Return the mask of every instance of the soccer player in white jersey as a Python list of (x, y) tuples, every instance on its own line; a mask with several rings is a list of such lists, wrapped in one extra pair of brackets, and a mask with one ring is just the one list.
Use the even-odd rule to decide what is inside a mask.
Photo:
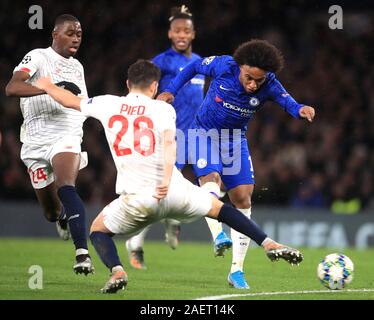
[(20, 137), (22, 144), (21, 157), (28, 170), (38, 200), (43, 209), (46, 219), (51, 222), (56, 222), (58, 232), (64, 240), (68, 240), (71, 234), (76, 250), (76, 262), (73, 268), (76, 273), (92, 273), (94, 269), (88, 252), (86, 230), (86, 221), (84, 205), (75, 188), (75, 183), (79, 169), (87, 165), (87, 154), (81, 152), (81, 144), (83, 133), (82, 125), (86, 118), (82, 113), (75, 110), (67, 109), (48, 96), (44, 90), (39, 89), (32, 85), (38, 78), (50, 75), (53, 82), (62, 87), (81, 97), (87, 97), (87, 92), (82, 64), (73, 57), (80, 47), (82, 36), (82, 30), (79, 20), (71, 15), (66, 14), (57, 16), (52, 34), (53, 41), (51, 47), (33, 50), (26, 54), (22, 61), (14, 70), (13, 75), (6, 88), (6, 96), (20, 97), (20, 105), (24, 120), (21, 129)]
[(271, 261), (281, 258), (293, 264), (299, 264), (304, 258), (299, 251), (280, 244), (267, 237), (265, 233), (252, 221), (236, 209), (223, 203), (208, 192), (186, 180), (174, 165), (176, 160), (176, 143), (175, 139), (176, 127), (176, 116), (174, 108), (165, 102), (154, 100), (160, 77), (160, 69), (150, 61), (139, 60), (129, 67), (127, 85), (130, 92), (126, 97), (107, 95), (87, 99), (83, 99), (53, 84), (48, 77), (39, 79), (34, 85), (46, 92), (64, 106), (80, 111), (85, 115), (96, 118), (102, 123), (117, 170), (116, 191), (120, 196), (105, 207), (94, 220), (90, 232), (90, 239), (102, 261), (113, 274), (102, 289), (102, 293), (113, 293), (126, 286), (128, 279), (119, 258), (112, 236), (116, 234), (123, 234), (128, 238), (138, 233), (146, 226), (166, 218), (176, 219), (182, 222), (188, 222), (207, 216), (225, 223), (236, 230), (252, 238), (258, 245), (262, 245)]

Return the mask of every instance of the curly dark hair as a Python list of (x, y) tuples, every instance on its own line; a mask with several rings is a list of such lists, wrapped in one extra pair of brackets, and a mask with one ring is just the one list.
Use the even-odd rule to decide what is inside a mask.
[(240, 65), (247, 65), (252, 67), (256, 67), (268, 72), (276, 72), (280, 71), (283, 67), (284, 63), (284, 59), (282, 53), (276, 47), (265, 40), (253, 39), (252, 40), (244, 43), (239, 46), (235, 51), (233, 57), (236, 62)]

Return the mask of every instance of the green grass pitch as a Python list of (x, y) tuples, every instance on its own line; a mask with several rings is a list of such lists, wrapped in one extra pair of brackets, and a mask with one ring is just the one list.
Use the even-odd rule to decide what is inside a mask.
[[(172, 250), (163, 242), (145, 242), (145, 259), (148, 271), (130, 269), (123, 239), (117, 237), (116, 242), (120, 257), (128, 273), (129, 281), (127, 288), (113, 295), (100, 294), (100, 289), (108, 278), (109, 273), (97, 256), (92, 247), (90, 248), (96, 270), (95, 274), (87, 276), (74, 274), (72, 270), (73, 260), (73, 252), (72, 243), (60, 241), (59, 239), (24, 239), (0, 239), (0, 299), (49, 299), (80, 300), (91, 299), (140, 300), (185, 300), (230, 295), (225, 299), (244, 300), (296, 300), (355, 299), (374, 300), (374, 250), (359, 250), (347, 249), (342, 252), (351, 258), (355, 265), (354, 280), (347, 289), (338, 292), (326, 290), (316, 278), (317, 263), (327, 254), (339, 251), (332, 249), (303, 249), (305, 260), (299, 267), (291, 266), (284, 261), (270, 262), (260, 247), (250, 247), (245, 266), (246, 277), (251, 287), (251, 290), (239, 290), (229, 287), (226, 280), (231, 262), (231, 251), (223, 258), (214, 258), (212, 247), (209, 243), (182, 242), (176, 250)], [(31, 265), (40, 265), (43, 271), (43, 289), (29, 289), (29, 280), (33, 274), (28, 273)]]

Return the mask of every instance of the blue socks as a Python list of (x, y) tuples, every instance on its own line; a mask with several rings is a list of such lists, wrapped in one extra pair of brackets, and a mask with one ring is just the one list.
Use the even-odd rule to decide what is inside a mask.
[(252, 219), (248, 219), (246, 216), (236, 209), (226, 204), (224, 204), (221, 209), (218, 215), (217, 220), (225, 223), (232, 228), (241, 233), (244, 234), (252, 239), (260, 246), (267, 236)]
[(86, 228), (86, 217), (84, 205), (76, 190), (74, 186), (66, 185), (59, 188), (58, 191), (58, 195), (63, 206), (64, 207), (70, 230), (71, 235), (76, 249), (88, 249), (87, 245)]
[(111, 271), (114, 266), (122, 265), (119, 258), (115, 244), (112, 238), (109, 234), (95, 231), (90, 234), (90, 239), (102, 261)]

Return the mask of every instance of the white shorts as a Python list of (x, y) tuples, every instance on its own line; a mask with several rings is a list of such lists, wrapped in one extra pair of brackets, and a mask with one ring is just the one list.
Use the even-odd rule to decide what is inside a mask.
[(54, 176), (52, 166), (52, 160), (55, 155), (59, 153), (66, 152), (78, 153), (81, 155), (80, 160), (80, 165), (79, 169), (86, 167), (88, 163), (87, 152), (81, 152), (81, 137), (71, 136), (62, 137), (62, 138), (53, 144), (40, 146), (38, 145), (23, 144), (21, 150), (21, 159), (27, 167), (30, 177), (32, 185), (34, 189), (43, 189), (54, 181)]
[(191, 222), (207, 215), (212, 207), (212, 195), (185, 179), (179, 171), (175, 168), (174, 170), (167, 197), (158, 202), (151, 194), (132, 194), (122, 195), (113, 201), (103, 209), (103, 221), (108, 230), (115, 234), (123, 234), (127, 237), (131, 237), (139, 233), (146, 226), (166, 218), (171, 218), (186, 223)]

